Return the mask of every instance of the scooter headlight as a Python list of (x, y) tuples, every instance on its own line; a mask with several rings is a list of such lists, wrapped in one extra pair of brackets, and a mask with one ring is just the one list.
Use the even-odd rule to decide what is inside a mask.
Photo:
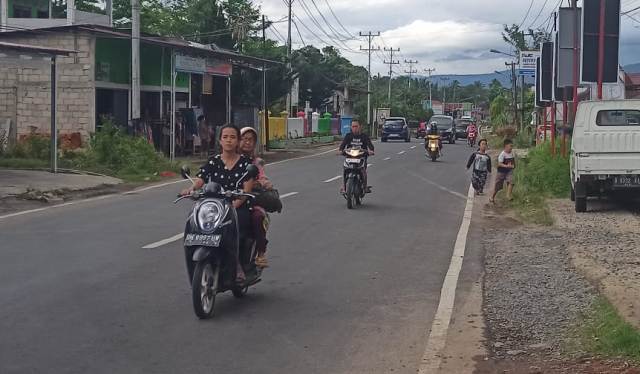
[(226, 215), (226, 210), (224, 206), (221, 202), (217, 201), (208, 201), (203, 203), (197, 207), (196, 220), (198, 226), (200, 230), (206, 233), (212, 233), (220, 224)]

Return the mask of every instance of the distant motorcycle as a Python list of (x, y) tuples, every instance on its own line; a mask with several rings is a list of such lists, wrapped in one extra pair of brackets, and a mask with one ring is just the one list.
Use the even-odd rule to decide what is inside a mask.
[(441, 157), (440, 144), (440, 135), (428, 135), (425, 144), (427, 158), (430, 158), (434, 162)]
[[(188, 274), (192, 290), (192, 300), (195, 313), (201, 320), (213, 317), (215, 300), (218, 293), (231, 291), (236, 298), (244, 297), (249, 287), (261, 281), (262, 268), (257, 267), (255, 263), (255, 241), (251, 238), (240, 238), (237, 213), (232, 204), (235, 199), (242, 197), (253, 199), (253, 195), (245, 193), (239, 188), (242, 182), (258, 176), (257, 166), (250, 165), (245, 174), (238, 182), (234, 191), (225, 191), (220, 184), (211, 182), (204, 185), (202, 189), (188, 196), (180, 196), (174, 203), (187, 199), (193, 200), (195, 204), (187, 220), (184, 236), (184, 247)], [(236, 283), (236, 253), (240, 254), (240, 261), (246, 275), (246, 281), (240, 285)], [(189, 168), (182, 167), (182, 177), (191, 180)]]
[(360, 148), (353, 148), (349, 149), (346, 149), (343, 153), (346, 158), (343, 166), (346, 173), (344, 198), (347, 200), (347, 209), (353, 209), (356, 205), (361, 205), (367, 191), (367, 187), (365, 184), (365, 172), (368, 152)]
[(467, 137), (468, 146), (473, 147), (476, 145), (477, 133), (475, 132), (470, 132)]

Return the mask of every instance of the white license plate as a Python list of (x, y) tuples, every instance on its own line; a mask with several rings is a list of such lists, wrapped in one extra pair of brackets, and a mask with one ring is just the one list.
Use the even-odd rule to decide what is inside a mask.
[(216, 235), (194, 234), (187, 234), (184, 241), (184, 246), (198, 246), (219, 247), (221, 239), (221, 235)]
[(614, 186), (619, 187), (640, 187), (640, 176), (618, 176), (614, 177)]
[(392, 137), (398, 137), (401, 135), (399, 134), (390, 134), (387, 136)]
[(352, 158), (347, 158), (346, 161), (348, 163), (360, 163), (360, 159)]

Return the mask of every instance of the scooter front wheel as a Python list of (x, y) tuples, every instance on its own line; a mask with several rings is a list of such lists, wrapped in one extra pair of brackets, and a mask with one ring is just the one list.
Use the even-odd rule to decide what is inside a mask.
[(201, 319), (210, 319), (214, 314), (214, 308), (216, 296), (219, 286), (219, 280), (220, 270), (219, 266), (208, 261), (202, 261), (197, 263), (194, 272), (192, 286), (192, 298), (194, 310), (197, 317)]

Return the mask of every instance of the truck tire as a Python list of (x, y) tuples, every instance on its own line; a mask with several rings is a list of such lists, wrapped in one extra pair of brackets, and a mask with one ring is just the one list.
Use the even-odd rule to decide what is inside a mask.
[(578, 213), (583, 213), (587, 211), (587, 199), (586, 197), (583, 197), (579, 198), (575, 198), (575, 211)]
[(575, 190), (572, 185), (571, 189), (570, 198), (570, 200), (573, 202), (575, 202)]

